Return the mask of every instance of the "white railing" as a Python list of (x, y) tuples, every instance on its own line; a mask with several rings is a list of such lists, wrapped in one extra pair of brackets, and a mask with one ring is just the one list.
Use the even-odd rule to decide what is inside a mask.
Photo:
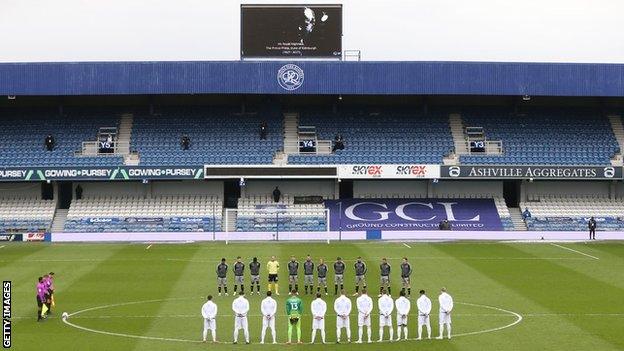
[(112, 135), (113, 137), (117, 135), (118, 133), (118, 128), (116, 127), (100, 127), (99, 130), (98, 134), (101, 135)]
[(316, 136), (316, 127), (314, 126), (298, 126), (298, 134), (309, 134), (314, 136), (315, 138)]
[(485, 147), (486, 153), (487, 154), (499, 154), (497, 155), (503, 154), (503, 150), (502, 141), (486, 141)]
[(361, 59), (361, 51), (359, 50), (344, 50), (343, 53), (343, 60), (346, 61), (360, 61)]

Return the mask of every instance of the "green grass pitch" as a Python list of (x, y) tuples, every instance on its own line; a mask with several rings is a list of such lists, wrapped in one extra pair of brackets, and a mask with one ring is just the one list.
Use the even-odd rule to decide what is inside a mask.
[[(246, 350), (310, 349), (371, 350), (624, 350), (624, 245), (620, 243), (496, 243), (482, 242), (431, 243), (353, 242), (324, 244), (296, 243), (224, 243), (156, 244), (147, 249), (147, 244), (7, 244), (0, 249), (0, 277), (13, 282), (13, 349), (20, 350)], [(252, 345), (232, 345), (233, 319), (231, 309), (232, 297), (214, 297), (219, 307), (218, 338), (222, 343), (213, 345), (200, 343), (202, 327), (200, 308), (208, 294), (216, 295), (215, 265), (222, 256), (231, 263), (238, 254), (247, 262), (255, 255), (262, 261), (262, 292), (266, 287), (265, 263), (270, 255), (277, 255), (281, 264), (279, 305), (277, 322), (278, 342), (285, 342), (287, 328), (284, 303), (287, 289), (286, 262), (292, 253), (301, 260), (310, 253), (316, 262), (321, 257), (331, 263), (339, 255), (349, 261), (345, 282), (348, 293), (354, 292), (353, 259), (361, 255), (369, 265), (368, 282), (375, 301), (378, 284), (379, 261), (383, 257), (390, 257), (393, 268), (392, 280), (395, 298), (400, 289), (398, 267), (401, 257), (408, 256), (413, 267), (412, 312), (409, 322), (410, 337), (416, 337), (415, 290), (426, 289), (433, 302), (432, 325), (434, 337), (438, 334), (437, 317), (439, 287), (446, 286), (456, 303), (453, 318), (454, 339), (399, 342), (391, 344), (334, 345), (335, 335), (333, 309), (333, 274), (330, 268), (330, 295), (325, 298), (328, 303), (326, 329), (329, 345), (275, 346), (258, 344), (260, 333), (259, 303), (263, 296), (251, 295), (250, 328)], [(45, 322), (36, 323), (35, 284), (37, 276), (49, 271), (56, 272), (56, 310)], [(301, 295), (305, 306), (302, 328), (304, 342), (309, 342), (311, 321), (309, 310), (310, 296)], [(59, 317), (64, 310), (70, 313), (87, 310), (70, 318), (69, 322), (90, 330), (83, 330), (64, 324)], [(351, 314), (352, 340), (357, 339), (357, 320), (355, 311)], [(373, 341), (378, 337), (378, 317), (373, 317)]]

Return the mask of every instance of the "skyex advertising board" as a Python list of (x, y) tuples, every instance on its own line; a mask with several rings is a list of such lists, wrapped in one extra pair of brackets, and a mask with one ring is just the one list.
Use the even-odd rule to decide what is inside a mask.
[(338, 177), (344, 179), (369, 179), (373, 178), (384, 179), (436, 179), (440, 177), (440, 165), (399, 164), (360, 164), (358, 165), (342, 165), (338, 166)]
[(570, 180), (607, 180), (611, 179), (616, 180), (622, 179), (622, 167), (617, 166), (527, 166), (469, 165), (463, 165), (459, 166), (441, 166), (441, 178), (454, 179), (547, 179)]

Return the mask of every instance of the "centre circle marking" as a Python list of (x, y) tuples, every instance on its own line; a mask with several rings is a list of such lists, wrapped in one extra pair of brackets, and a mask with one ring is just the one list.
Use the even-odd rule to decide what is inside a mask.
[[(139, 301), (128, 302), (97, 306), (73, 312), (68, 314), (68, 318), (61, 320), (67, 325), (85, 331), (99, 334), (129, 338), (149, 340), (191, 343), (202, 343), (202, 340), (196, 340), (177, 338), (173, 338), (149, 336), (120, 333), (94, 329), (75, 324), (69, 320), (72, 316), (76, 316), (81, 314), (87, 312), (117, 307), (124, 306), (152, 303), (184, 300), (199, 299), (197, 298), (171, 298), (169, 299), (159, 299)], [(460, 333), (452, 335), (453, 338), (464, 336), (476, 335), (498, 331), (512, 327), (521, 322), (523, 319), (522, 315), (516, 312), (497, 307), (479, 304), (460, 302), (455, 302), (455, 304), (481, 308), (492, 310), (505, 313), (516, 318), (513, 322), (497, 327), (480, 330), (476, 331)], [(409, 338), (408, 341), (415, 341), (417, 338)], [(121, 314), (118, 318), (125, 318)], [(284, 345), (286, 343), (278, 343)], [(390, 342), (387, 340), (384, 342)]]

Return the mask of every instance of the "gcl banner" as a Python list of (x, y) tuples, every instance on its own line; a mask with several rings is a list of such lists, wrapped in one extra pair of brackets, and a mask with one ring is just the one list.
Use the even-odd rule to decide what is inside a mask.
[(369, 164), (367, 165), (344, 165), (338, 166), (338, 177), (345, 179), (368, 179), (372, 178), (389, 179), (436, 179), (440, 177), (440, 165), (426, 165), (404, 164)]
[(488, 179), (560, 179), (565, 180), (594, 179), (599, 180), (618, 179), (622, 179), (622, 167), (618, 166), (605, 166), (601, 167), (591, 166), (520, 166), (471, 165), (467, 166), (441, 166), (441, 178)]
[(440, 222), (446, 219), (451, 222), (452, 230), (503, 230), (502, 224), (493, 199), (350, 199), (346, 200), (326, 200), (326, 206), (330, 211), (330, 230), (335, 231), (339, 230), (348, 231), (377, 230), (430, 230), (437, 229)]

